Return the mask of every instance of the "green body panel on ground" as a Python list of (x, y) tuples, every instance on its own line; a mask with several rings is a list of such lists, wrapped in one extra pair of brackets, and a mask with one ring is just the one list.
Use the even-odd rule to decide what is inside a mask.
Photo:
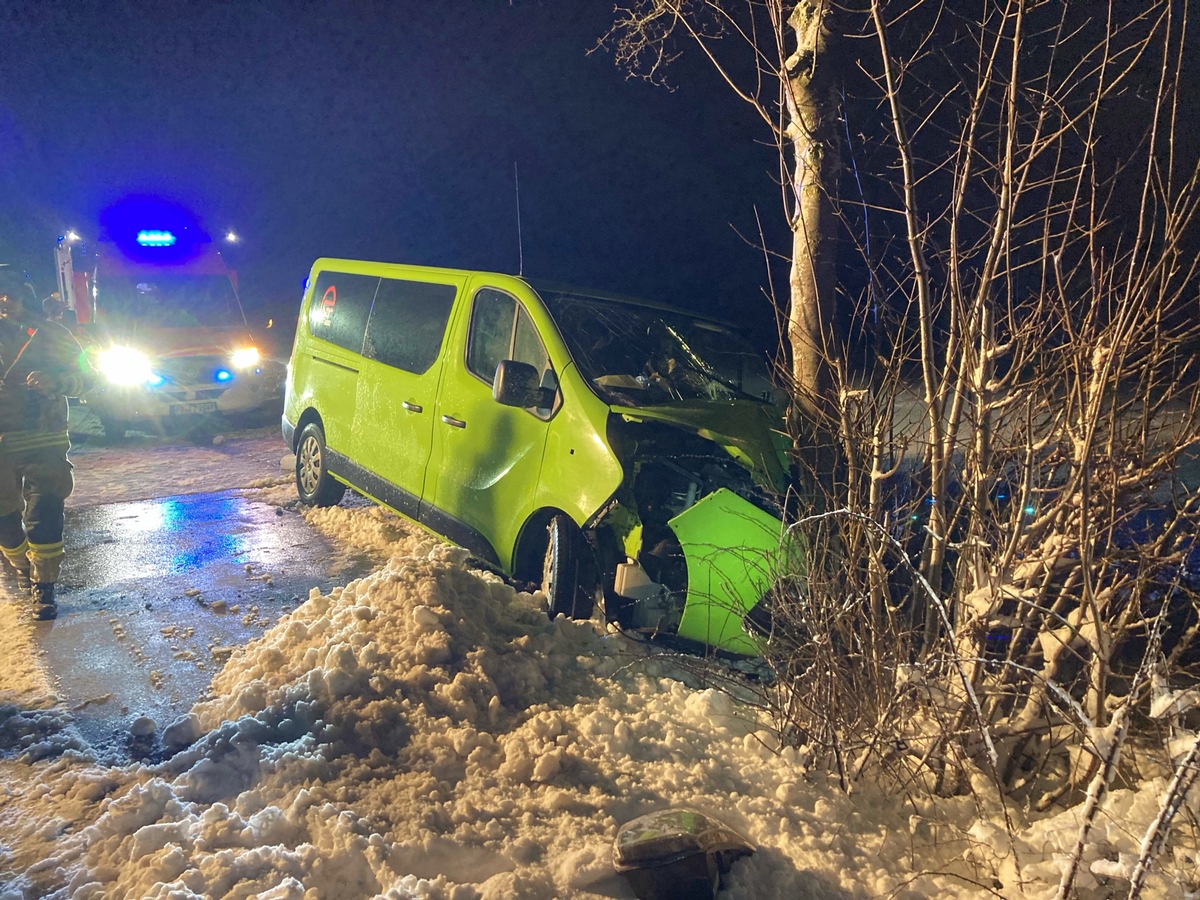
[(688, 598), (677, 632), (680, 637), (746, 655), (756, 655), (762, 650), (762, 638), (746, 633), (741, 622), (776, 580), (790, 574), (785, 567), (795, 556), (779, 552), (788, 542), (780, 520), (727, 490), (719, 489), (669, 521), (687, 558)]

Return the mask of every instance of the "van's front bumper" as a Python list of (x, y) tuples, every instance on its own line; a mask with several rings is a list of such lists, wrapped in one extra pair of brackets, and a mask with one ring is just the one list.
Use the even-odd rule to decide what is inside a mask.
[(780, 519), (722, 487), (668, 521), (683, 550), (687, 569), (687, 598), (676, 633), (679, 637), (729, 652), (750, 656), (762, 654), (763, 638), (748, 631), (745, 619), (777, 582), (801, 575), (802, 560), (797, 544)]

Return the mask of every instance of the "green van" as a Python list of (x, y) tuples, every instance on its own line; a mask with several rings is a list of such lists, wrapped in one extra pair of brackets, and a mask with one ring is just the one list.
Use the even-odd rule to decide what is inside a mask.
[(559, 287), (504, 274), (336, 259), (318, 259), (307, 281), (286, 381), (282, 434), (296, 455), (296, 485), (303, 503), (338, 504), (347, 486), (471, 551), (481, 562), (521, 582), (542, 586), (552, 614), (589, 618), (598, 599), (608, 621), (642, 634), (669, 636), (736, 654), (759, 653), (764, 598), (780, 573), (784, 530), (779, 503), (788, 481), (788, 454), (766, 362), (731, 326), (670, 307)]

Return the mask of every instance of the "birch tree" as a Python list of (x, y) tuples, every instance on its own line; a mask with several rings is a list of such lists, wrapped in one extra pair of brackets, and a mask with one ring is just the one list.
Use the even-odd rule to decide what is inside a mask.
[(838, 229), (833, 203), (840, 166), (840, 58), (829, 48), (837, 33), (831, 27), (834, 9), (830, 0), (723, 2), (716, 0), (644, 0), (616, 7), (615, 25), (605, 38), (620, 65), (651, 81), (666, 82), (675, 48), (683, 41), (705, 56), (733, 92), (755, 110), (764, 128), (759, 136), (747, 135), (748, 141), (764, 136), (779, 148), (782, 209), (792, 234), (785, 332), (789, 346), (793, 433), (805, 451), (799, 460), (826, 493), (831, 486), (837, 417), (831, 366), (838, 357), (834, 327), (835, 266)]

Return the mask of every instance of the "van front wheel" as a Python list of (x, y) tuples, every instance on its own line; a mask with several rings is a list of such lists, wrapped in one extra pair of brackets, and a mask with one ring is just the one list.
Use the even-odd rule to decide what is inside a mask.
[(299, 499), (307, 505), (323, 507), (337, 505), (344, 495), (346, 487), (331, 476), (327, 464), (327, 451), (323, 431), (317, 423), (311, 422), (302, 429), (297, 446), (295, 477)]
[(550, 617), (564, 615), (576, 619), (586, 619), (592, 616), (596, 587), (584, 536), (567, 516), (559, 514), (550, 519), (547, 529), (547, 540), (543, 566), (542, 589), (548, 600)]

